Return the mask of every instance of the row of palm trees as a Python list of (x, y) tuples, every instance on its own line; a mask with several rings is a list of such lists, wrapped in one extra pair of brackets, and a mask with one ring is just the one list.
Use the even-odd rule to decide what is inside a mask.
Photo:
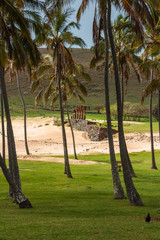
[[(120, 154), (123, 168), (123, 172), (124, 180), (128, 197), (131, 204), (136, 205), (141, 205), (143, 204), (139, 195), (135, 188), (132, 177), (134, 173), (132, 170), (124, 136), (123, 125), (123, 91), (121, 95), (121, 90), (117, 57), (116, 53), (117, 53), (115, 46), (113, 33), (111, 23), (111, 0), (104, 1), (100, 1), (96, 0), (96, 4), (95, 18), (93, 24), (94, 34), (93, 39), (95, 43), (95, 48), (96, 58), (98, 58), (98, 50), (99, 42), (101, 39), (101, 29), (103, 26), (105, 49), (104, 57), (105, 61), (105, 78), (106, 110), (107, 120), (109, 140), (110, 154), (111, 158), (112, 170), (116, 173), (116, 168), (112, 168), (116, 165), (113, 138), (110, 136), (112, 131), (111, 126), (110, 112), (109, 99), (109, 88), (108, 84), (109, 74), (108, 76), (109, 68), (109, 42), (112, 55), (113, 66), (114, 70), (116, 91), (117, 100), (118, 122), (119, 141), (120, 149)], [(154, 12), (153, 4), (159, 4), (152, 1), (122, 1), (124, 2), (116, 1), (112, 2), (118, 7), (123, 8), (125, 12), (127, 12), (131, 19), (135, 24), (135, 29), (136, 37), (141, 39), (143, 42), (144, 34), (144, 26), (149, 26), (153, 30), (155, 26), (152, 15), (152, 9)], [(78, 12), (77, 17), (79, 19), (81, 15), (85, 10), (88, 4), (89, 4), (89, 0), (83, 0)], [(119, 183), (119, 176), (115, 173), (117, 185), (118, 186), (123, 198), (123, 191), (121, 191), (121, 186)], [(125, 62), (126, 52), (122, 57), (122, 62)], [(115, 191), (113, 192), (117, 193), (116, 183), (113, 183)], [(97, 8), (99, 13), (98, 24), (97, 21)], [(123, 65), (121, 65), (121, 70), (123, 74)], [(123, 85), (121, 89), (123, 90)], [(131, 49), (133, 49), (133, 45)]]
[[(151, 16), (153, 21), (154, 29), (151, 28), (149, 24), (145, 25), (145, 29), (144, 38), (136, 34), (136, 24), (128, 18), (129, 16), (124, 17), (121, 15), (119, 15), (113, 25), (113, 32), (114, 40), (116, 51), (118, 66), (119, 74), (121, 77), (121, 84), (122, 106), (122, 112), (123, 114), (123, 109), (125, 94), (127, 90), (128, 83), (130, 72), (131, 67), (134, 71), (135, 75), (140, 83), (142, 82), (142, 75), (148, 80), (152, 81), (151, 82), (144, 91), (142, 95), (142, 103), (145, 97), (152, 91), (158, 89), (159, 65), (159, 46), (160, 48), (159, 39), (159, 13), (156, 9), (152, 9), (152, 13)], [(90, 65), (93, 69), (98, 64), (97, 70), (104, 66), (104, 62), (101, 60), (104, 60), (104, 39), (102, 36), (98, 45), (98, 57), (96, 54), (92, 59)], [(151, 141), (152, 163), (152, 169), (157, 169), (154, 153), (153, 131), (152, 122), (152, 93), (150, 96), (150, 123)], [(111, 56), (109, 58), (109, 69), (111, 73), (113, 70), (113, 62)], [(156, 79), (153, 82), (153, 75)], [(96, 53), (96, 46), (94, 52)], [(152, 69), (154, 63), (154, 70)], [(124, 87), (124, 80), (126, 85)]]
[[(8, 180), (10, 187), (10, 191), (9, 195), (14, 198), (14, 201), (18, 203), (20, 207), (30, 207), (32, 206), (28, 199), (26, 199), (22, 192), (16, 153), (13, 131), (10, 117), (8, 101), (4, 77), (4, 69), (6, 66), (6, 62), (10, 64), (9, 68), (10, 72), (10, 79), (12, 80), (14, 72), (16, 74), (18, 87), (25, 110), (25, 106), (20, 87), (19, 76), (19, 72), (25, 69), (27, 69), (31, 77), (31, 68), (39, 65), (42, 60), (40, 53), (37, 47), (40, 44), (45, 43), (52, 54), (52, 55), (47, 58), (52, 58), (52, 63), (49, 67), (52, 72), (49, 85), (44, 94), (46, 102), (53, 93), (52, 106), (57, 99), (59, 98), (61, 112), (62, 132), (64, 149), (65, 167), (64, 171), (67, 175), (67, 177), (72, 177), (68, 157), (67, 142), (64, 124), (64, 104), (71, 93), (82, 101), (84, 101), (79, 91), (84, 95), (87, 95), (87, 90), (86, 89), (77, 78), (77, 74), (90, 82), (90, 76), (84, 71), (83, 66), (76, 65), (69, 50), (65, 45), (78, 45), (82, 47), (85, 45), (84, 41), (80, 38), (75, 37), (70, 31), (71, 27), (79, 28), (79, 24), (74, 22), (67, 24), (68, 18), (72, 12), (71, 10), (66, 10), (62, 13), (62, 5), (58, 2), (53, 2), (47, 1), (43, 4), (36, 0), (34, 1), (10, 1), (6, 0), (1, 3), (0, 7), (3, 15), (1, 19), (2, 28), (0, 33), (2, 50), (1, 53), (5, 53), (1, 57), (1, 87), (7, 122), (8, 156), (9, 154), (9, 170), (7, 169), (4, 155), (0, 159), (0, 164), (7, 180)], [(33, 10), (34, 8), (43, 10), (45, 13), (45, 20), (43, 23), (38, 14), (33, 11), (29, 11), (27, 7), (31, 5)], [(31, 37), (31, 30), (36, 36), (34, 40)], [(36, 84), (40, 82), (39, 79), (32, 86), (34, 90)], [(47, 69), (45, 65), (41, 65), (41, 69)], [(35, 100), (40, 100), (40, 93)], [(29, 154), (29, 150), (26, 144), (27, 155)], [(18, 16), (17, 22), (12, 18)], [(26, 138), (26, 129), (25, 127), (25, 140)], [(3, 133), (3, 141), (5, 135)], [(49, 63), (48, 61), (47, 66), (48, 68)], [(26, 120), (24, 124), (26, 126)], [(5, 140), (3, 146), (4, 149)]]
[[(77, 78), (77, 76), (81, 76), (90, 81), (89, 77), (81, 66), (74, 63), (70, 50), (67, 46), (77, 45), (83, 47), (85, 46), (84, 41), (80, 38), (75, 37), (70, 30), (73, 27), (79, 28), (79, 24), (74, 22), (68, 23), (68, 18), (72, 11), (63, 8), (69, 1), (51, 1), (47, 0), (43, 3), (36, 0), (20, 0), (16, 1), (8, 0), (1, 0), (0, 6), (0, 77), (2, 101), (5, 111), (7, 123), (7, 134), (9, 162), (9, 170), (7, 169), (4, 156), (0, 157), (0, 165), (10, 186), (10, 194), (20, 207), (32, 207), (30, 201), (26, 198), (22, 192), (17, 160), (14, 138), (10, 116), (9, 108), (4, 76), (4, 68), (6, 67), (7, 61), (14, 62), (18, 80), (18, 72), (27, 69), (30, 76), (32, 67), (38, 66), (38, 71), (36, 70), (31, 77), (36, 76), (35, 80), (32, 85), (32, 91), (36, 90), (40, 83), (42, 87), (36, 98), (37, 104), (44, 96), (45, 102), (52, 98), (52, 106), (58, 98), (60, 106), (65, 163), (65, 167), (64, 171), (68, 177), (72, 177), (68, 159), (67, 142), (64, 124), (64, 105), (69, 97), (75, 96), (84, 101), (81, 94), (86, 95), (87, 91)], [(139, 48), (136, 39), (137, 37), (141, 43), (146, 33), (145, 28), (147, 26), (154, 31), (155, 29), (155, 23), (152, 14), (155, 8), (159, 9), (159, 1), (145, 1), (141, 0), (137, 1), (123, 0), (125, 1), (95, 0), (96, 9), (93, 24), (93, 38), (95, 45), (96, 58), (98, 59), (99, 55), (98, 47), (102, 38), (101, 32), (103, 32), (105, 49), (104, 54), (105, 75), (104, 76), (106, 110), (108, 130), (110, 155), (111, 159), (113, 181), (114, 197), (117, 199), (125, 198), (117, 167), (112, 132), (109, 93), (109, 55), (112, 54), (112, 63), (114, 72), (117, 101), (118, 123), (119, 140), (121, 161), (123, 168), (123, 173), (127, 194), (130, 204), (139, 206), (143, 205), (142, 201), (135, 187), (132, 179), (135, 175), (129, 156), (125, 140), (123, 126), (123, 112), (124, 92), (120, 82), (119, 72), (121, 71), (123, 83), (124, 72), (127, 80), (128, 78), (127, 68), (125, 69), (126, 58), (131, 59), (136, 59), (136, 55), (133, 49)], [(114, 40), (118, 41), (113, 34), (111, 19), (111, 4), (113, 4), (118, 8), (123, 9), (134, 23), (135, 32), (134, 37), (135, 44), (130, 45), (130, 50), (122, 53), (119, 48), (118, 62), (117, 60), (117, 51)], [(42, 65), (42, 58), (38, 50), (37, 45), (46, 44), (52, 55), (47, 57), (49, 61)], [(77, 20), (79, 21), (83, 13), (89, 4), (90, 0), (83, 0), (77, 14)], [(49, 83), (45, 89), (42, 84), (44, 72), (50, 68), (50, 72), (48, 75)], [(43, 21), (34, 9), (43, 9), (45, 16)], [(135, 65), (132, 65), (139, 79), (141, 79), (138, 71)], [(124, 29), (119, 23), (115, 28), (120, 28), (119, 34), (122, 34), (121, 30)], [(127, 27), (128, 31), (134, 26), (130, 23)], [(31, 31), (35, 33), (35, 38), (31, 38)], [(128, 32), (128, 40), (131, 37)], [(120, 68), (119, 62), (123, 63)], [(32, 11), (30, 9), (31, 5)]]

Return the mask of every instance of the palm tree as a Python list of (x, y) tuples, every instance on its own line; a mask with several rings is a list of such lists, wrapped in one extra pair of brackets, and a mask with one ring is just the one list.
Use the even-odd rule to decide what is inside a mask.
[[(127, 86), (128, 79), (130, 74), (130, 68), (132, 67), (136, 75), (139, 82), (143, 81), (142, 80), (140, 72), (137, 66), (138, 63), (142, 62), (141, 59), (134, 53), (138, 53), (141, 49), (143, 45), (141, 39), (138, 38), (135, 30), (137, 26), (133, 23), (135, 22), (130, 21), (128, 17), (123, 18), (122, 15), (119, 15), (113, 26), (113, 30), (115, 45), (118, 64), (119, 76), (121, 73), (121, 84), (122, 106), (122, 112), (123, 114), (124, 96), (124, 78)], [(104, 44), (104, 40), (101, 36), (100, 42), (98, 45), (98, 51), (97, 49), (98, 54), (96, 54), (96, 50), (94, 51), (95, 55), (92, 59), (91, 62), (91, 67), (95, 67), (97, 63), (101, 62), (101, 65), (98, 65), (98, 69), (104, 66), (104, 62), (103, 64), (105, 50), (103, 44)], [(128, 162), (130, 170), (132, 177), (136, 177), (136, 176), (129, 158), (128, 156)], [(111, 70), (113, 67), (113, 62), (110, 56), (110, 61), (109, 65)]]
[(72, 10), (67, 9), (63, 12), (62, 6), (58, 4), (57, 6), (53, 8), (54, 7), (49, 5), (49, 6), (46, 13), (44, 28), (45, 28), (47, 37), (46, 43), (49, 49), (50, 48), (53, 52), (53, 58), (55, 62), (56, 69), (56, 73), (57, 87), (59, 91), (59, 98), (61, 115), (62, 131), (63, 143), (65, 163), (65, 171), (63, 172), (67, 173), (67, 177), (72, 177), (70, 169), (68, 156), (67, 143), (65, 129), (64, 124), (63, 109), (63, 105), (61, 89), (62, 80), (63, 72), (65, 72), (69, 67), (71, 72), (74, 68), (74, 62), (70, 52), (68, 48), (67, 50), (66, 44), (71, 45), (69, 46), (75, 45), (84, 46), (84, 41), (83, 43), (82, 39), (76, 37), (70, 32), (70, 28), (74, 27), (79, 28), (78, 24), (74, 22), (70, 22), (70, 23), (67, 22), (70, 16), (73, 12)]
[[(134, 186), (132, 179), (129, 177), (129, 170), (127, 162), (128, 162), (128, 154), (125, 141), (123, 128), (122, 117), (121, 95), (120, 88), (120, 82), (118, 72), (118, 66), (116, 57), (116, 53), (114, 43), (111, 25), (111, 2), (112, 1), (108, 0), (108, 28), (110, 43), (111, 45), (112, 55), (114, 66), (115, 79), (116, 91), (117, 100), (118, 118), (119, 141), (120, 145), (120, 152), (121, 158), (124, 174), (124, 179), (126, 187), (127, 193), (129, 199), (131, 204), (136, 205), (142, 205), (142, 202), (140, 197)], [(147, 20), (148, 22), (153, 29), (154, 27), (153, 20), (150, 13), (150, 5), (148, 6), (149, 3), (147, 3), (144, 1), (133, 1), (131, 5), (128, 4), (128, 1), (124, 1), (123, 4), (123, 8), (128, 12), (132, 19), (136, 21), (137, 27), (138, 33), (142, 35), (143, 31), (141, 23), (145, 24)], [(143, 15), (139, 15), (143, 12)]]
[[(45, 104), (47, 104), (49, 100), (51, 103), (51, 108), (53, 108), (55, 103), (59, 98), (59, 95), (58, 90), (56, 86), (57, 85), (55, 71), (56, 73), (56, 67), (54, 66), (54, 62), (52, 56), (48, 54), (44, 54), (43, 56), (42, 54), (42, 60), (41, 62), (36, 69), (32, 72), (32, 76), (31, 93), (33, 93), (38, 92), (35, 98), (35, 103), (37, 106), (42, 99), (43, 99)], [(67, 104), (67, 100), (73, 97), (82, 102), (82, 103), (86, 103), (82, 95), (85, 96), (87, 95), (87, 91), (85, 87), (81, 82), (82, 77), (83, 78), (88, 82), (92, 81), (91, 80), (90, 76), (86, 73), (83, 66), (79, 64), (74, 64), (74, 71), (70, 72), (70, 69), (66, 70), (68, 71), (63, 72), (62, 79), (62, 92), (63, 106), (65, 106), (67, 113), (72, 135), (73, 143), (73, 147), (74, 151), (75, 159), (77, 159), (74, 134), (71, 122), (69, 116), (69, 112)]]
[[(124, 174), (124, 179), (126, 187), (127, 193), (129, 199), (131, 204), (136, 205), (142, 205), (142, 202), (138, 193), (135, 188), (132, 180), (130, 177), (128, 178), (129, 174), (129, 170), (127, 165), (128, 159), (129, 158), (126, 146), (124, 135), (122, 119), (122, 112), (121, 99), (120, 84), (118, 72), (118, 68), (115, 49), (112, 32), (110, 17), (111, 11), (111, 2), (112, 1), (108, 0), (108, 22), (109, 22), (108, 26), (109, 36), (111, 47), (114, 66), (115, 79), (116, 89), (117, 102), (118, 114), (118, 123), (119, 135), (120, 151)], [(147, 20), (152, 27), (153, 27), (153, 20), (151, 17), (150, 11), (149, 11), (147, 3), (143, 1), (133, 1), (131, 5), (128, 4), (128, 1), (124, 1), (122, 6), (126, 12), (128, 12), (132, 19), (132, 20), (136, 21), (137, 28), (138, 32), (137, 32), (142, 38), (143, 31), (141, 23), (145, 23), (147, 18)], [(142, 16), (142, 12), (143, 10), (143, 14)]]
[[(14, 60), (10, 60), (9, 63), (8, 67), (10, 74), (10, 80), (12, 83), (12, 78), (16, 75), (18, 91), (22, 102), (24, 115), (24, 134), (25, 146), (27, 155), (30, 155), (29, 150), (27, 138), (27, 128), (26, 111), (26, 107), (20, 85), (19, 72), (24, 70), (26, 67), (30, 74), (31, 68), (31, 67), (35, 66), (40, 59), (40, 54), (35, 44), (31, 38), (24, 35), (14, 23), (12, 23), (12, 30), (14, 34), (12, 38), (13, 44), (13, 56)], [(18, 9), (22, 10), (26, 18), (28, 23), (28, 27), (33, 29), (32, 32), (34, 32), (36, 36), (39, 35), (40, 30), (41, 32), (41, 36), (43, 33), (39, 15), (33, 11), (28, 10), (27, 8), (27, 4), (25, 4), (25, 9), (24, 11), (22, 8), (24, 5), (19, 4), (21, 5), (17, 5)], [(37, 1), (33, 1), (33, 5), (31, 6), (35, 6), (38, 7)], [(21, 50), (17, 51), (18, 47)]]
[[(17, 27), (21, 33), (31, 44), (30, 47), (34, 50), (29, 29), (30, 29), (30, 26), (19, 6), (23, 6), (23, 4), (31, 4), (30, 0), (22, 1), (16, 1), (2, 0), (0, 3), (0, 27), (1, 25), (0, 32), (0, 38), (4, 46), (6, 46), (8, 54), (8, 58), (11, 60), (15, 58), (18, 59), (18, 55), (19, 56), (26, 51), (22, 51), (22, 44), (19, 45), (16, 41), (15, 35)], [(19, 195), (15, 194), (15, 190), (13, 192), (13, 196), (18, 203), (19, 203), (20, 207), (22, 206), (27, 208), (32, 207), (30, 202), (26, 198), (22, 192), (18, 165), (15, 144), (14, 137), (11, 120), (10, 116), (8, 100), (5, 82), (4, 75), (4, 65), (2, 60), (0, 63), (0, 75), (1, 87), (3, 98), (6, 117), (7, 123), (7, 136), (8, 144), (9, 164), (10, 172), (13, 184), (14, 184), (14, 188), (18, 194)], [(32, 0), (33, 6), (38, 6), (38, 2)], [(8, 173), (6, 169), (5, 174), (6, 179)], [(23, 54), (23, 58), (25, 58), (25, 54)], [(32, 54), (36, 53), (33, 50)], [(13, 186), (12, 189), (13, 191)]]
[(113, 32), (114, 40), (116, 51), (119, 70), (119, 76), (121, 73), (121, 85), (122, 105), (122, 110), (123, 112), (124, 100), (124, 93), (125, 95), (124, 86), (124, 79), (126, 83), (126, 87), (127, 87), (130, 74), (130, 68), (132, 68), (137, 78), (138, 82), (142, 83), (142, 79), (141, 74), (137, 66), (138, 64), (142, 62), (139, 56), (136, 55), (142, 50), (143, 44), (142, 39), (137, 37), (136, 31), (136, 27), (135, 22), (131, 21), (128, 16), (124, 17), (120, 14), (114, 22), (113, 27)]
[[(152, 12), (152, 16), (154, 23), (154, 28), (151, 28), (148, 24), (144, 27), (146, 27), (145, 36), (144, 51), (142, 55), (144, 62), (138, 67), (145, 73), (143, 74), (147, 77), (145, 78), (150, 78), (150, 82), (152, 83), (155, 77), (157, 78), (159, 74), (160, 67), (159, 62), (159, 55), (160, 45), (159, 40), (160, 40), (159, 36), (160, 22), (159, 17), (159, 13), (156, 9), (152, 9), (151, 14)], [(150, 109), (149, 113), (150, 125), (150, 132), (151, 146), (152, 160), (152, 164), (151, 168), (153, 169), (157, 169), (156, 162), (155, 163), (154, 146), (153, 133), (152, 114), (152, 92), (151, 92), (149, 100)], [(142, 102), (144, 99), (147, 90), (144, 90), (144, 92), (142, 96)], [(160, 102), (160, 95), (159, 98), (158, 102)], [(149, 89), (152, 86), (150, 85)], [(160, 120), (159, 118), (159, 122), (160, 124)], [(158, 58), (155, 57), (158, 56)]]
[[(4, 110), (3, 97), (1, 87), (1, 80), (0, 83), (0, 93), (1, 109), (1, 118), (2, 134), (2, 156), (5, 162), (5, 147), (6, 149), (5, 144), (5, 131), (4, 116)], [(4, 63), (4, 66), (6, 61), (7, 63), (7, 55), (5, 51), (5, 48), (4, 43), (0, 37), (0, 62), (2, 66)], [(2, 75), (4, 75), (4, 68), (2, 68)]]
[(119, 134), (120, 154), (123, 168), (123, 172), (124, 180), (127, 192), (128, 197), (131, 205), (136, 205), (140, 206), (143, 205), (140, 197), (135, 187), (130, 174), (130, 171), (128, 163), (128, 158), (129, 158), (125, 140), (123, 128), (123, 123), (122, 106), (120, 86), (120, 83), (118, 71), (118, 67), (116, 55), (115, 47), (114, 43), (112, 30), (111, 25), (111, 4), (110, 0), (108, 0), (108, 29), (109, 37), (111, 48), (113, 61), (114, 67), (115, 80), (116, 92), (117, 101), (118, 121), (118, 130)]
[(12, 61), (10, 61), (8, 66), (7, 67), (5, 71), (8, 72), (9, 70), (10, 76), (10, 82), (14, 81), (13, 80), (13, 77), (16, 76), (17, 82), (17, 86), (20, 97), (22, 102), (23, 108), (24, 124), (24, 136), (25, 144), (26, 154), (28, 155), (30, 154), (28, 145), (27, 134), (27, 126), (26, 111), (26, 107), (23, 95), (21, 90), (20, 83), (19, 73), (15, 66), (14, 67), (14, 62)]
[[(105, 102), (106, 106), (107, 126), (109, 143), (110, 155), (112, 170), (113, 185), (114, 197), (116, 199), (121, 199), (125, 198), (124, 192), (121, 183), (117, 166), (113, 141), (112, 130), (111, 118), (110, 111), (109, 87), (108, 64), (109, 53), (108, 51), (109, 47), (108, 36), (108, 29), (107, 31), (108, 22), (106, 18), (106, 3), (99, 4), (99, 9), (101, 9), (100, 13), (101, 11), (99, 22), (99, 26), (101, 26), (103, 20), (103, 27), (105, 39), (105, 73), (104, 77), (105, 91)], [(94, 40), (96, 57), (94, 63), (96, 63), (96, 59), (101, 60), (103, 59), (101, 52), (99, 54), (99, 47), (100, 29), (97, 25), (97, 18), (96, 9), (95, 11), (95, 15), (93, 25), (94, 32), (93, 33), (93, 38)], [(85, 3), (83, 0), (77, 15), (78, 20), (79, 20), (81, 13), (82, 8)], [(103, 46), (102, 44), (100, 49), (104, 50)]]
[[(115, 79), (116, 89), (117, 102), (118, 118), (119, 139), (120, 147), (120, 152), (123, 169), (124, 177), (127, 193), (129, 200), (132, 205), (142, 205), (142, 202), (140, 197), (137, 191), (136, 190), (131, 177), (129, 168), (128, 163), (130, 162), (125, 140), (124, 136), (123, 125), (122, 112), (122, 108), (121, 104), (122, 102), (121, 98), (120, 83), (118, 71), (118, 67), (115, 48), (114, 43), (111, 25), (110, 14), (111, 16), (111, 1), (109, 0), (107, 1), (108, 13), (108, 30), (110, 43), (111, 47), (112, 55), (114, 66)], [(143, 37), (143, 29), (142, 24), (146, 23), (146, 19), (148, 20), (151, 26), (153, 26), (153, 22), (147, 3), (144, 1), (131, 1), (133, 2), (124, 1), (120, 3), (119, 1), (114, 1), (114, 5), (115, 4), (119, 7), (123, 7), (124, 10), (130, 15), (131, 19), (135, 21), (136, 23), (137, 28), (136, 29), (138, 34), (142, 37)], [(89, 0), (83, 0), (78, 12), (78, 17), (83, 13), (85, 9), (89, 2)], [(138, 17), (141, 16), (140, 18)]]
[(2, 155), (5, 162), (5, 132), (4, 117), (4, 110), (3, 101), (3, 97), (1, 92), (1, 88), (0, 90), (0, 94), (1, 104), (1, 118), (2, 132)]
[(108, 29), (108, 22), (106, 16), (106, 6), (104, 6), (103, 26), (105, 41), (105, 73), (104, 77), (105, 91), (105, 103), (106, 107), (107, 125), (108, 134), (109, 144), (110, 154), (112, 169), (113, 186), (114, 192), (114, 198), (117, 199), (121, 199), (125, 198), (125, 195), (121, 183), (117, 167), (117, 165), (114, 148), (112, 132), (111, 117), (110, 108), (109, 89), (109, 83), (108, 85), (109, 79), (109, 74), (108, 76), (109, 70), (108, 71), (109, 65), (109, 51), (108, 32), (107, 27)]
[[(138, 82), (142, 82), (141, 74), (137, 66), (137, 64), (141, 63), (142, 61), (140, 57), (136, 55), (136, 54), (140, 52), (143, 46), (143, 43), (140, 38), (137, 37), (135, 23), (129, 19), (129, 16), (124, 17), (120, 14), (114, 22), (113, 25), (113, 32), (116, 51), (118, 64), (119, 75), (121, 75), (121, 85), (122, 105), (122, 109), (123, 111), (124, 100), (125, 90), (124, 84), (126, 83), (126, 91), (127, 89), (128, 83), (131, 67), (134, 71), (137, 78)], [(99, 70), (104, 67), (105, 63), (104, 56), (105, 52), (104, 43), (104, 39), (102, 36), (99, 43), (98, 42), (98, 47), (92, 48), (94, 55), (90, 63), (90, 68), (94, 68), (98, 63), (97, 70)], [(113, 63), (112, 58), (110, 53), (109, 60), (110, 60), (109, 65), (109, 69), (111, 73), (113, 70)]]

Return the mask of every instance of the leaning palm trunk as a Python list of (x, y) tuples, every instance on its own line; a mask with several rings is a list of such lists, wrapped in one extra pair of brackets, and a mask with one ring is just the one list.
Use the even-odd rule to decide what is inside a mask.
[(70, 120), (68, 107), (66, 101), (65, 104), (67, 112), (68, 120), (70, 127), (72, 136), (73, 144), (74, 155), (75, 159), (78, 159), (76, 152), (76, 147), (74, 133), (72, 126), (71, 120)]
[(17, 83), (18, 91), (21, 98), (21, 99), (23, 106), (24, 120), (24, 133), (25, 147), (27, 155), (28, 155), (30, 154), (28, 146), (27, 135), (27, 131), (26, 116), (26, 108), (24, 100), (21, 89), (20, 85), (20, 81), (18, 71), (16, 71)]
[[(124, 76), (123, 63), (121, 66), (122, 75), (121, 73), (121, 89), (122, 103), (122, 119), (123, 121), (124, 106)], [(125, 145), (126, 151), (128, 164), (130, 171), (130, 173), (132, 177), (136, 177), (136, 175), (133, 168), (129, 157), (127, 147), (125, 143)]]
[(109, 74), (108, 76), (109, 69), (108, 64), (109, 54), (108, 50), (109, 48), (108, 37), (107, 28), (106, 9), (104, 12), (104, 27), (105, 45), (105, 74), (104, 78), (105, 88), (105, 103), (106, 107), (107, 125), (108, 134), (109, 146), (110, 154), (112, 173), (113, 182), (114, 198), (117, 199), (124, 199), (125, 197), (125, 195), (121, 183), (118, 170), (117, 165), (114, 148), (113, 137), (112, 133), (111, 118), (110, 108), (109, 89)]
[[(7, 133), (8, 147), (9, 163), (10, 173), (13, 180), (14, 187), (15, 185), (16, 187), (16, 192), (17, 190), (19, 194), (19, 198), (21, 198), (21, 204), (23, 201), (23, 207), (29, 208), (31, 205), (28, 198), (26, 202), (26, 198), (22, 192), (18, 165), (16, 151), (14, 138), (11, 120), (10, 116), (8, 100), (5, 82), (4, 75), (4, 70), (2, 66), (0, 64), (0, 79), (2, 92), (4, 103), (5, 112), (6, 116), (7, 126)], [(15, 200), (16, 198), (16, 197), (13, 190), (13, 196)], [(5, 176), (6, 178), (6, 175)]]
[(0, 153), (0, 165), (4, 174), (5, 178), (6, 176), (6, 180), (7, 180), (14, 195), (15, 200), (18, 205), (19, 203), (19, 207), (22, 208), (32, 208), (32, 206), (30, 202), (22, 193), (19, 189), (14, 182), (11, 174), (6, 165), (4, 160), (1, 155)]
[[(125, 148), (127, 159), (128, 165), (130, 172), (131, 177), (137, 177), (135, 173), (132, 165), (130, 159), (127, 148), (126, 144), (126, 140), (125, 143)], [(122, 115), (122, 117), (123, 117), (123, 116)]]
[(61, 116), (62, 132), (63, 144), (64, 152), (65, 164), (65, 168), (64, 173), (68, 175), (67, 176), (68, 178), (72, 178), (72, 175), (70, 169), (68, 154), (67, 143), (65, 128), (64, 124), (64, 120), (63, 105), (62, 101), (61, 84), (61, 56), (58, 52), (57, 50), (57, 80), (59, 88), (59, 92), (60, 108)]
[(120, 153), (123, 169), (123, 175), (127, 193), (127, 195), (131, 205), (142, 206), (143, 204), (141, 199), (135, 187), (130, 174), (130, 171), (128, 163), (125, 139), (124, 135), (123, 126), (123, 121), (121, 96), (120, 79), (119, 81), (118, 67), (115, 49), (112, 31), (111, 22), (111, 4), (110, 0), (108, 0), (108, 28), (109, 38), (111, 46), (112, 55), (114, 67), (115, 82), (116, 90), (117, 103), (118, 119), (118, 129), (119, 137)]
[(1, 104), (1, 118), (2, 132), (2, 156), (5, 162), (5, 133), (4, 118), (4, 113), (3, 102), (3, 98), (1, 90), (1, 87), (0, 90), (1, 94), (0, 92)]

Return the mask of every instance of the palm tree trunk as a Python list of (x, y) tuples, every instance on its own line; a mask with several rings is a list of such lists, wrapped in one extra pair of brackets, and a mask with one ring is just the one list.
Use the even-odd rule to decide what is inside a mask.
[(151, 147), (152, 160), (152, 164), (151, 169), (157, 169), (156, 163), (155, 160), (154, 147), (153, 132), (152, 116), (152, 94), (150, 95), (149, 106), (150, 106), (149, 111), (150, 128), (150, 133)]
[(158, 91), (158, 115), (159, 129), (159, 144), (160, 142), (160, 88)]
[(58, 52), (57, 50), (57, 80), (59, 88), (59, 92), (60, 108), (61, 116), (62, 132), (63, 144), (64, 152), (65, 164), (65, 168), (64, 173), (68, 175), (67, 176), (68, 178), (72, 178), (72, 176), (70, 168), (68, 155), (67, 142), (65, 129), (64, 122), (63, 104), (62, 101), (61, 84), (61, 56)]
[[(122, 80), (120, 85), (120, 81), (119, 81), (121, 92), (121, 103), (122, 111), (121, 109), (122, 115), (122, 125), (123, 123), (123, 119), (124, 103), (124, 75), (123, 64), (121, 64), (122, 77), (121, 80)], [(137, 177), (135, 173), (131, 162), (130, 159), (127, 148), (126, 143), (125, 141), (125, 143), (126, 155), (127, 159), (130, 172), (132, 178), (133, 177)], [(118, 77), (119, 79), (119, 74)], [(118, 66), (117, 67), (118, 69)]]
[[(1, 118), (2, 132), (2, 156), (5, 162), (5, 133), (4, 118), (4, 111), (3, 104), (3, 100), (2, 91), (0, 95), (1, 101)], [(1, 92), (1, 87), (0, 90)]]
[(115, 49), (112, 31), (111, 22), (111, 2), (112, 1), (108, 0), (108, 29), (109, 37), (111, 48), (113, 61), (114, 67), (115, 82), (116, 90), (117, 103), (118, 119), (118, 127), (119, 137), (120, 153), (123, 170), (123, 175), (127, 193), (127, 195), (131, 205), (142, 206), (143, 204), (141, 199), (135, 187), (130, 174), (130, 171), (128, 163), (125, 139), (124, 135), (123, 124), (122, 106), (121, 102), (122, 103), (120, 83), (118, 71), (118, 67)]
[(24, 100), (21, 89), (20, 85), (20, 81), (18, 71), (16, 71), (17, 83), (18, 91), (21, 98), (21, 99), (23, 106), (24, 120), (24, 133), (25, 147), (27, 155), (31, 155), (30, 154), (28, 146), (27, 135), (27, 130), (26, 115), (26, 108)]
[(105, 103), (106, 109), (107, 123), (107, 127), (109, 144), (110, 156), (111, 162), (111, 166), (113, 182), (114, 198), (117, 199), (124, 199), (125, 197), (124, 191), (122, 186), (121, 183), (118, 170), (117, 165), (115, 154), (113, 139), (112, 131), (111, 118), (110, 106), (109, 89), (109, 66), (108, 68), (109, 62), (109, 45), (108, 38), (107, 25), (106, 12), (106, 8), (104, 11), (104, 16), (103, 21), (104, 23), (103, 28), (104, 26), (105, 45), (105, 73), (104, 77), (105, 91)]
[(75, 159), (78, 159), (76, 152), (76, 147), (74, 133), (72, 126), (71, 120), (70, 120), (68, 107), (66, 101), (65, 104), (67, 112), (68, 120), (70, 127), (72, 136), (73, 144), (74, 155)]
[(121, 78), (121, 85), (122, 99), (122, 114), (124, 110), (124, 78), (123, 74), (124, 76), (123, 71), (123, 64), (121, 64), (121, 69), (122, 73)]
[(26, 201), (26, 198), (22, 192), (19, 171), (18, 163), (17, 158), (15, 144), (12, 126), (9, 109), (8, 99), (7, 94), (4, 76), (4, 70), (0, 63), (0, 79), (2, 92), (4, 103), (5, 112), (6, 116), (7, 124), (7, 132), (8, 148), (9, 162), (10, 172), (13, 179), (13, 182), (16, 187), (16, 191), (18, 191), (19, 195), (20, 199), (21, 197), (21, 203), (22, 201), (24, 205), (22, 206), (28, 208), (29, 206), (29, 201), (30, 200)]

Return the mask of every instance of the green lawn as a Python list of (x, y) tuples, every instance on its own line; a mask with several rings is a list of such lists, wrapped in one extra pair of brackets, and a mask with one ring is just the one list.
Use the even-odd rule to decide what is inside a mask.
[[(150, 123), (148, 122), (143, 122), (145, 123), (138, 124), (128, 123), (124, 123), (124, 129), (125, 133), (132, 133), (136, 132), (139, 133), (143, 133), (150, 132)], [(158, 122), (153, 122), (153, 130), (154, 132), (158, 132)]]
[[(0, 198), (0, 211), (1, 215), (0, 222), (0, 240), (43, 240), (101, 240), (115, 240), (119, 239), (128, 240), (156, 240), (160, 239), (160, 230), (159, 226), (160, 222), (156, 220), (160, 218), (160, 214), (157, 210), (160, 206), (160, 193), (159, 189), (160, 183), (159, 170), (150, 170), (151, 160), (150, 153), (143, 152), (131, 154), (131, 157), (137, 176), (134, 180), (136, 187), (142, 198), (144, 205), (143, 207), (136, 207), (130, 206), (128, 200), (113, 200), (112, 180), (110, 168), (109, 157), (104, 155), (83, 156), (83, 159), (105, 161), (106, 159), (107, 164), (97, 165), (70, 165), (74, 179), (67, 179), (63, 172), (63, 164), (54, 163), (23, 161), (19, 161), (22, 184), (23, 190), (25, 194), (31, 201), (33, 205), (34, 209), (20, 209), (7, 198), (8, 190), (8, 186), (1, 172), (0, 173), (0, 187), (1, 191)], [(152, 217), (157, 218), (148, 224), (144, 219), (149, 211)], [(156, 152), (156, 157), (158, 168), (160, 168), (160, 152)], [(122, 179), (122, 173), (120, 175)]]

